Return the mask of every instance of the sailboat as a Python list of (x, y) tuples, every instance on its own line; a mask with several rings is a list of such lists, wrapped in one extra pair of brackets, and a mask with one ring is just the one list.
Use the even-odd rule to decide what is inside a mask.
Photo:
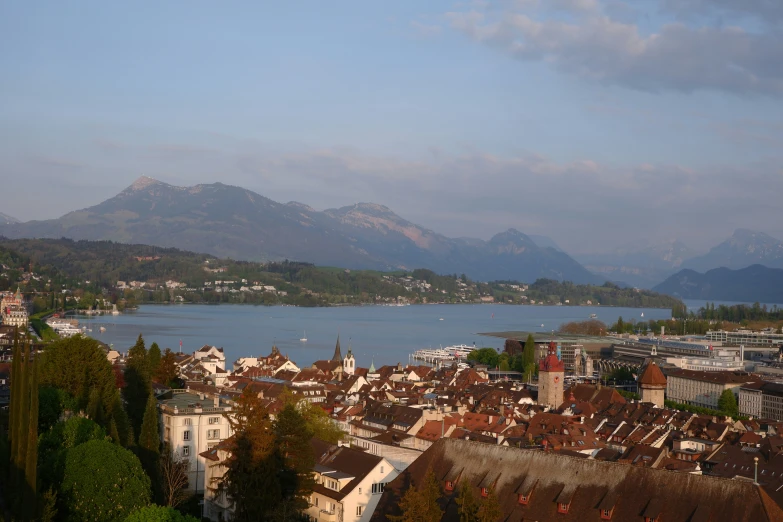
[(303, 332), (303, 337), (301, 338), (300, 339), (301, 342), (307, 342), (306, 332)]

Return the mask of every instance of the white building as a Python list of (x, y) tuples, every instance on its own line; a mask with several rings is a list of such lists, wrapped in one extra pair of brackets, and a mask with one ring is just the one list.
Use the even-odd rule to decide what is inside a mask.
[(197, 493), (204, 492), (205, 460), (201, 454), (213, 448), (223, 440), (231, 436), (231, 428), (225, 416), (231, 411), (231, 406), (217, 396), (209, 398), (202, 394), (191, 393), (185, 390), (172, 390), (158, 398), (160, 416), (159, 421), (162, 441), (168, 444), (174, 453), (188, 460), (189, 489)]

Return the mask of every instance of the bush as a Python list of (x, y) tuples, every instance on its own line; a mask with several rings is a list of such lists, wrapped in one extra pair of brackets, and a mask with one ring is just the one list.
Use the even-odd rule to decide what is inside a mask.
[(68, 451), (61, 490), (69, 521), (122, 522), (132, 513), (150, 503), (150, 480), (144, 471), (138, 458), (130, 451), (104, 440), (94, 440), (79, 445)]
[(127, 522), (199, 522), (197, 518), (188, 515), (184, 515), (178, 511), (172, 508), (152, 505), (142, 508), (134, 512), (124, 520)]

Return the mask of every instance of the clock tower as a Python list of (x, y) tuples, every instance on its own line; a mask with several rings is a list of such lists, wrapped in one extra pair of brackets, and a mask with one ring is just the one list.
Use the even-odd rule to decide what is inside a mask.
[(538, 403), (554, 409), (559, 407), (564, 402), (564, 378), (565, 372), (564, 363), (557, 357), (557, 345), (550, 341), (546, 357), (539, 361), (539, 380)]

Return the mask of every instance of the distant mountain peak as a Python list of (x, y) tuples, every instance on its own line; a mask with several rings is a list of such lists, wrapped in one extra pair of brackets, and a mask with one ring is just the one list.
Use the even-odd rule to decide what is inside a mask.
[(0, 212), (0, 224), (12, 224), (19, 223), (21, 222), (17, 219), (13, 217), (6, 214)]
[(126, 190), (131, 191), (136, 191), (143, 190), (152, 185), (162, 184), (162, 182), (148, 176), (144, 175), (135, 180)]
[(291, 207), (310, 212), (316, 212), (316, 210), (308, 205), (303, 203), (294, 201), (289, 202), (285, 205)]

